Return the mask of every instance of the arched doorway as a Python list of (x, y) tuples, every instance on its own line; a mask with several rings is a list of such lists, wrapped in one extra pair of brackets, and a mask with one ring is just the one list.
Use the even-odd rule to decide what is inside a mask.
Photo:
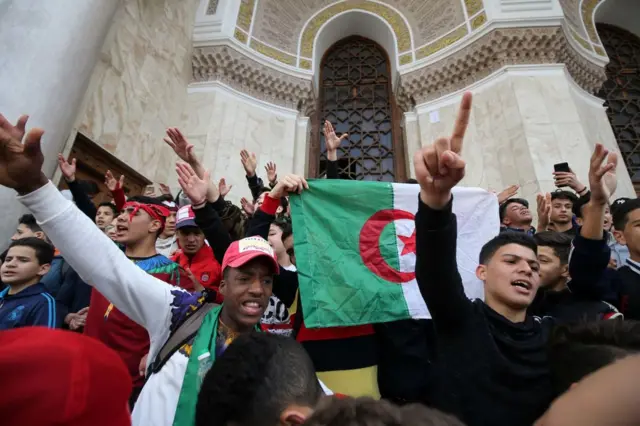
[(607, 80), (598, 94), (598, 96), (606, 100), (607, 113), (617, 141), (627, 168), (637, 193), (640, 192), (640, 38), (625, 30), (609, 24), (597, 24), (597, 29), (610, 61), (606, 68)]
[(365, 38), (355, 36), (341, 40), (329, 48), (322, 61), (320, 70), (319, 107), (313, 128), (317, 129), (313, 137), (313, 142), (310, 147), (310, 175), (318, 177), (325, 175), (327, 158), (322, 122), (329, 120), (335, 128), (337, 134), (349, 133), (349, 137), (338, 150), (338, 162), (340, 178), (347, 179), (385, 181), (402, 181), (406, 179), (406, 169), (399, 125), (399, 114), (393, 97), (389, 61), (387, 54), (377, 43)]

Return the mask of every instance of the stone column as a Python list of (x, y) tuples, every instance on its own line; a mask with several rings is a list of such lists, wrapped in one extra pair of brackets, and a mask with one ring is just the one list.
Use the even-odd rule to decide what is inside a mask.
[[(30, 114), (29, 128), (36, 126), (44, 128), (43, 149), (45, 160), (43, 169), (48, 176), (52, 176), (56, 166), (55, 156), (62, 151), (114, 15), (120, 0), (49, 0), (0, 0), (0, 45), (3, 49), (0, 65), (0, 111), (13, 123), (22, 114)], [(20, 205), (15, 201), (15, 191), (0, 187), (0, 204), (2, 208), (2, 218), (0, 222), (0, 248), (5, 247), (21, 212)]]

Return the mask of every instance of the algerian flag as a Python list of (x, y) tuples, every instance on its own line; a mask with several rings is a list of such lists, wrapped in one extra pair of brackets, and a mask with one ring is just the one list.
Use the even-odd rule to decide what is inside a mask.
[[(414, 216), (418, 208), (419, 185), (347, 180), (315, 180), (309, 182), (310, 188), (300, 195), (291, 198), (295, 250), (302, 304), (306, 327), (348, 326), (391, 321), (410, 318), (431, 318), (415, 278), (416, 245)], [(457, 262), (467, 296), (471, 298), (483, 298), (483, 284), (474, 276), (481, 247), (499, 232), (498, 202), (496, 196), (482, 189), (460, 187), (453, 190), (454, 197), (453, 210), (458, 219)], [(438, 285), (449, 285), (445, 282)]]

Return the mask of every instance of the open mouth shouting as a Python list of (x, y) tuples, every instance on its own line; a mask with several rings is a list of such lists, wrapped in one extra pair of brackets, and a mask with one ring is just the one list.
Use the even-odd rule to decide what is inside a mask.
[(262, 301), (257, 300), (253, 299), (254, 300), (249, 300), (242, 302), (241, 307), (242, 310), (245, 315), (253, 317), (261, 317), (265, 309)]
[(511, 285), (520, 293), (529, 295), (532, 289), (533, 289), (533, 285), (529, 282), (525, 280), (516, 280), (511, 282)]

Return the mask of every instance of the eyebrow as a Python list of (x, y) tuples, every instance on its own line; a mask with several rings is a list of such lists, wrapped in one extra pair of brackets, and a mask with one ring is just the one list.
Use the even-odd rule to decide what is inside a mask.
[(506, 253), (502, 255), (503, 257), (507, 256), (513, 258), (514, 258), (517, 260), (521, 260), (523, 259), (527, 261), (530, 265), (532, 264), (539, 265), (539, 263), (537, 259), (531, 259), (525, 258), (521, 256), (513, 254), (507, 253)]

